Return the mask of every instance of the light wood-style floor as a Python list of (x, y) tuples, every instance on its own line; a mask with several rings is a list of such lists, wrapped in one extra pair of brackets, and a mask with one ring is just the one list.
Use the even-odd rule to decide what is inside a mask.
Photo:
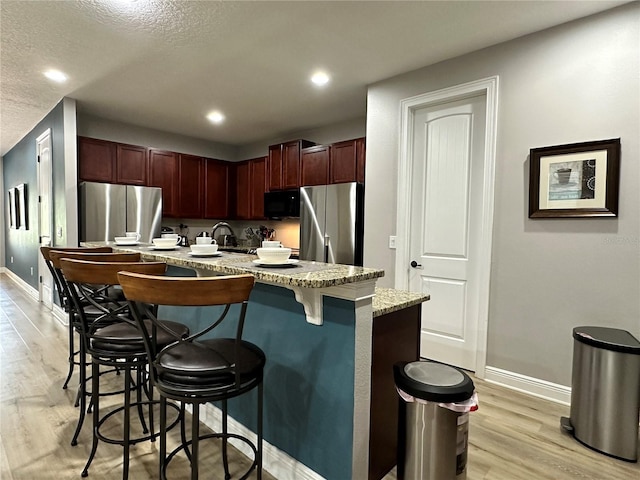
[[(75, 391), (74, 378), (69, 389), (62, 391), (61, 386), (67, 370), (67, 329), (4, 274), (0, 274), (0, 474), (1, 480), (46, 480), (79, 479), (90, 448), (90, 418), (86, 423), (75, 448), (69, 445), (79, 410), (73, 407)], [(481, 409), (471, 414), (467, 480), (561, 480), (565, 479), (622, 480), (640, 480), (640, 465), (610, 458), (586, 448), (560, 430), (559, 417), (569, 415), (567, 407), (516, 392), (475, 379)], [(104, 480), (121, 478), (122, 448), (101, 443), (87, 478)], [(130, 480), (145, 480), (157, 477), (157, 443), (144, 442), (133, 447), (131, 454)], [(201, 460), (203, 466), (201, 478), (219, 479), (218, 458), (215, 453)], [(170, 467), (169, 478), (179, 480), (189, 478), (187, 461), (176, 460)], [(396, 475), (392, 471), (384, 480), (394, 480)], [(202, 448), (203, 454), (215, 448)], [(243, 461), (240, 454), (235, 461)], [(265, 480), (274, 478), (266, 474)]]

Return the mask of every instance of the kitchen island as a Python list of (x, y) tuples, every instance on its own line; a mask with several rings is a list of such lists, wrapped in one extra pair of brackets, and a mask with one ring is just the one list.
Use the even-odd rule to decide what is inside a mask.
[[(395, 462), (395, 425), (397, 402), (393, 388), (391, 364), (396, 361), (417, 359), (419, 350), (420, 304), (429, 296), (387, 289), (375, 289), (375, 281), (385, 273), (378, 269), (300, 261), (286, 268), (272, 268), (256, 265), (256, 256), (226, 252), (214, 258), (192, 257), (188, 248), (166, 251), (154, 250), (147, 245), (124, 247), (108, 243), (117, 251), (139, 251), (145, 260), (164, 261), (170, 265), (169, 275), (196, 276), (252, 273), (257, 280), (248, 305), (244, 337), (262, 348), (266, 354), (264, 410), (264, 467), (278, 479), (379, 479)], [(230, 402), (231, 427), (250, 435), (248, 428), (256, 424), (252, 406), (255, 399), (250, 394)], [(191, 315), (180, 320), (195, 327), (208, 321), (207, 308), (194, 308)], [(220, 422), (218, 409), (208, 405), (201, 414), (203, 421), (218, 430)], [(162, 318), (171, 318), (171, 308), (163, 307)]]

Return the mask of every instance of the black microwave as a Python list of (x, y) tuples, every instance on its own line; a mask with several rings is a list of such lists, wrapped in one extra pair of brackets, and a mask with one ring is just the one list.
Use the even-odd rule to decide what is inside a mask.
[(264, 216), (268, 218), (281, 219), (279, 218), (300, 217), (300, 195), (299, 190), (286, 190), (284, 191), (265, 192), (264, 197)]

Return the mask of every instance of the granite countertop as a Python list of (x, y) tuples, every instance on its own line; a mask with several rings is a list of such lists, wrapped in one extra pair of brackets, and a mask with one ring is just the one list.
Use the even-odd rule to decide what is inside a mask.
[(284, 268), (263, 267), (254, 263), (258, 256), (239, 253), (219, 252), (220, 256), (212, 257), (195, 257), (190, 254), (190, 249), (185, 247), (178, 247), (173, 250), (154, 250), (149, 244), (142, 244), (135, 246), (123, 246), (117, 245), (113, 242), (84, 242), (85, 246), (110, 246), (116, 251), (123, 251), (140, 252), (143, 260), (163, 261), (170, 265), (195, 269), (205, 273), (209, 271), (215, 274), (241, 274), (250, 273), (254, 275), (257, 281), (261, 281), (288, 286), (312, 288), (323, 288), (375, 279), (384, 276), (384, 271), (378, 269), (300, 260)]
[(372, 308), (374, 318), (380, 316), (410, 307), (421, 303), (430, 299), (430, 295), (419, 293), (386, 288), (376, 287)]

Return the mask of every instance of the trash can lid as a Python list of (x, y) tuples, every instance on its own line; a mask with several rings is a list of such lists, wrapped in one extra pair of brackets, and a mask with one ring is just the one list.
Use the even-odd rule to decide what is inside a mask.
[(589, 326), (581, 326), (573, 328), (573, 338), (582, 343), (592, 346), (618, 352), (636, 354), (640, 355), (640, 342), (632, 334), (625, 330), (607, 327)]
[(394, 377), (398, 388), (413, 396), (424, 400), (442, 403), (451, 403), (465, 401), (473, 395), (474, 385), (470, 377), (462, 371), (451, 366), (430, 361), (417, 361), (409, 363), (401, 362), (394, 365)]

